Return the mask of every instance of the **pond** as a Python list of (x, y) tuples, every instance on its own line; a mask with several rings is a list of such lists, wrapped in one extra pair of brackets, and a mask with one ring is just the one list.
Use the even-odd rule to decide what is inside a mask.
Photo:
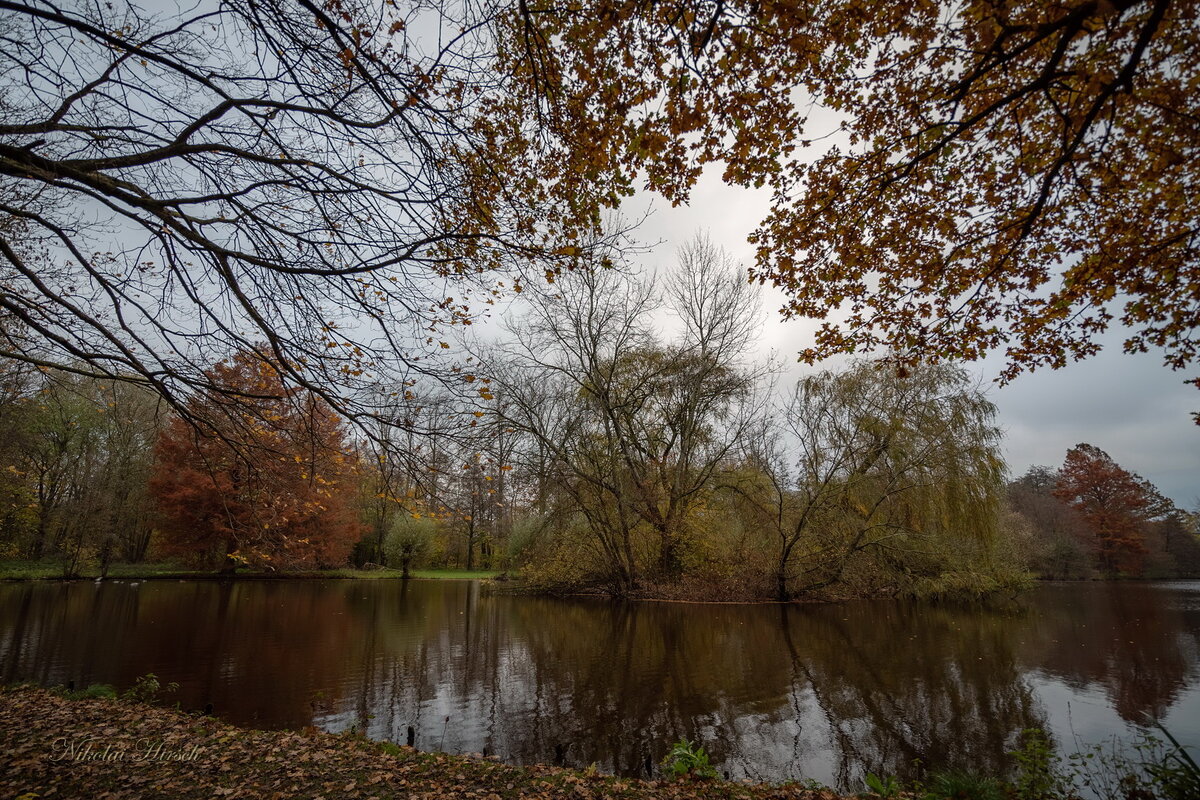
[(190, 710), (212, 705), (215, 714), (238, 725), (349, 730), (429, 750), (488, 753), (512, 763), (557, 762), (631, 775), (645, 774), (681, 735), (703, 743), (721, 771), (732, 777), (774, 781), (807, 777), (847, 790), (860, 790), (864, 773), (910, 775), (912, 764), (1002, 772), (1023, 728), (1045, 727), (1063, 752), (1134, 731), (1134, 724), (1153, 714), (1186, 744), (1200, 744), (1200, 582), (1043, 584), (1013, 603), (986, 608), (871, 600), (830, 606), (633, 603), (495, 595), (468, 581), (275, 580), (261, 581), (26, 582), (0, 585), (0, 680), (127, 686), (148, 671), (181, 686), (169, 699)]

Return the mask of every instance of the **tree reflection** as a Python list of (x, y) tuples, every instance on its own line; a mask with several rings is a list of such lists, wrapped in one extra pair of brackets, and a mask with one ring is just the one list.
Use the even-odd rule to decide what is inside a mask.
[(862, 602), (837, 606), (637, 604), (490, 595), (473, 583), (380, 580), (14, 584), (0, 587), (0, 672), (6, 681), (105, 682), (124, 687), (146, 671), (181, 684), (178, 698), (185, 709), (211, 704), (229, 721), (263, 727), (317, 725), (336, 730), (352, 727), (404, 744), (411, 729), (418, 748), (489, 753), (511, 761), (588, 764), (629, 775), (644, 774), (681, 735), (700, 741), (729, 776), (773, 780), (810, 776), (857, 790), (866, 771), (912, 776), (916, 758), (929, 766), (1001, 772), (1022, 728), (1047, 725), (1036, 688), (1043, 675), (1104, 695), (1123, 720), (1165, 715), (1198, 681), (1200, 605), (1195, 592), (1144, 585), (1043, 586), (1017, 609), (985, 609), (892, 602)]
[(1117, 585), (1095, 584), (1051, 586), (1039, 594), (1036, 619), (1031, 625), (1024, 650), (1026, 668), (1037, 667), (1075, 687), (1101, 686), (1121, 719), (1137, 725), (1163, 717), (1189, 686), (1194, 686), (1200, 676), (1200, 598), (1194, 588), (1171, 590), (1152, 584), (1129, 583)]
[[(495, 753), (511, 760), (593, 764), (625, 774), (643, 774), (680, 735), (700, 740), (730, 775), (771, 779), (826, 773), (849, 787), (867, 770), (909, 774), (917, 757), (952, 766), (1002, 769), (1004, 755), (1023, 728), (1044, 724), (1032, 692), (1018, 667), (1010, 628), (1021, 621), (1010, 614), (892, 604), (866, 604), (821, 608), (596, 603), (467, 595), (462, 623), (425, 612), (422, 633), (405, 635), (416, 647), (393, 650), (356, 708), (378, 710), (370, 733), (404, 742), (407, 725), (415, 725), (419, 745)], [(398, 612), (384, 624), (394, 631), (405, 629)], [(382, 706), (397, 710), (379, 716)]]
[[(282, 581), (127, 582), (13, 585), (0, 592), (3, 632), (0, 636), (0, 660), (6, 680), (34, 680), (47, 685), (104, 682), (123, 690), (148, 671), (181, 686), (172, 698), (187, 710), (209, 706), (231, 722), (262, 727), (298, 727), (312, 723), (315, 704), (335, 702), (326, 692), (342, 683), (341, 674), (350, 666), (341, 656), (357, 632), (347, 627), (345, 597), (313, 582), (286, 583)], [(10, 607), (25, 608), (24, 613), (9, 615)]]
[(906, 603), (860, 603), (838, 608), (785, 610), (787, 638), (792, 653), (810, 683), (836, 743), (836, 778), (842, 787), (861, 787), (864, 772), (911, 777), (918, 771), (918, 761), (930, 768), (970, 769), (995, 774), (1004, 772), (1006, 751), (1024, 728), (1044, 725), (1044, 717), (1017, 663), (1012, 633), (1021, 616), (992, 610), (936, 607)]

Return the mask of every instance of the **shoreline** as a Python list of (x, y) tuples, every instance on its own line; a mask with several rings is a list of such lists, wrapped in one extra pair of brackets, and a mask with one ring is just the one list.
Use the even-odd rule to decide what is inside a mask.
[(118, 564), (103, 578), (93, 566), (76, 577), (62, 577), (60, 565), (42, 562), (0, 561), (0, 585), (19, 583), (112, 583), (152, 581), (201, 581), (206, 582), (346, 580), (389, 581), (472, 580), (485, 582), (488, 593), (509, 596), (549, 597), (565, 600), (598, 600), (664, 604), (721, 606), (739, 605), (772, 606), (822, 606), (875, 600), (910, 600), (935, 603), (970, 604), (1015, 601), (1037, 586), (1109, 583), (1116, 584), (1140, 584), (1198, 580), (1194, 577), (1158, 578), (1110, 578), (1094, 577), (1073, 579), (1030, 577), (1026, 585), (983, 594), (969, 593), (927, 597), (884, 593), (861, 596), (799, 596), (784, 600), (755, 596), (740, 598), (691, 596), (689, 592), (677, 593), (669, 590), (620, 596), (585, 587), (573, 591), (553, 590), (530, 586), (517, 577), (509, 577), (505, 570), (413, 569), (406, 580), (401, 570), (389, 568), (365, 569), (346, 567), (320, 570), (215, 572), (176, 568), (163, 564)]
[[(262, 730), (235, 725), (210, 716), (146, 702), (159, 697), (157, 682), (140, 696), (135, 688), (119, 699), (111, 687), (96, 685), (79, 692), (20, 685), (0, 687), (0, 793), (21, 800), (55, 797), (142, 800), (153, 798), (315, 798), (319, 800), (858, 800), (873, 798), (901, 800), (1079, 800), (1079, 789), (1102, 779), (1130, 780), (1146, 800), (1192, 799), (1200, 785), (1200, 769), (1163, 727), (1175, 749), (1161, 751), (1148, 762), (1106, 754), (1098, 747), (1064, 760), (1055, 755), (1045, 734), (1027, 739), (1019, 754), (1022, 760), (1015, 775), (1002, 778), (972, 772), (944, 771), (906, 784), (891, 776), (864, 775), (865, 787), (849, 794), (803, 779), (777, 783), (721, 780), (704, 755), (697, 771), (671, 776), (668, 764), (660, 764), (655, 777), (626, 777), (599, 772), (594, 764), (586, 768), (508, 764), (493, 756), (426, 751), (368, 738), (355, 732), (329, 733), (310, 726), (302, 730)], [(671, 752), (693, 746), (683, 740)]]
[[(0, 562), (0, 582), (46, 581), (69, 582), (97, 581), (104, 582), (158, 580), (210, 580), (214, 581), (316, 579), (377, 580), (404, 580), (401, 570), (386, 568), (377, 569), (335, 568), (325, 570), (220, 572), (169, 568), (158, 565), (119, 565), (118, 569), (101, 578), (97, 569), (91, 568), (74, 577), (63, 577), (59, 565), (19, 563), (15, 565)], [(410, 571), (409, 580), (475, 580), (492, 579), (504, 573), (500, 570), (448, 570), (422, 569)]]
[(599, 800), (845, 800), (848, 796), (810, 785), (749, 783), (687, 777), (672, 779), (627, 778), (603, 774), (593, 768), (575, 769), (542, 765), (516, 766), (485, 757), (420, 751), (351, 734), (335, 734), (318, 731), (259, 731), (165, 707), (114, 699), (70, 699), (49, 689), (25, 686), (0, 689), (0, 788), (9, 797), (211, 798), (321, 797), (327, 800), (382, 800), (386, 798), (476, 798), (480, 800)]

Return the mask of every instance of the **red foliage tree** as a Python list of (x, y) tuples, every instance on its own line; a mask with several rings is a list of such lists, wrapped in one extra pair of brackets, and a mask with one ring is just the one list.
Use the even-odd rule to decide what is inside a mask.
[(307, 390), (287, 386), (275, 369), (255, 352), (243, 352), (208, 370), (214, 388), (191, 399), (185, 419), (175, 419), (159, 436), (151, 492), (157, 501), (164, 552), (193, 564), (231, 569), (240, 564), (271, 568), (323, 567), (344, 564), (361, 530), (354, 507), (356, 480), (354, 461), (348, 454), (342, 420), (320, 399)]
[(1141, 477), (1122, 468), (1105, 451), (1084, 442), (1069, 450), (1053, 494), (1080, 513), (1094, 536), (1098, 560), (1102, 571), (1112, 574), (1121, 573), (1140, 576), (1146, 551), (1145, 542), (1146, 522), (1162, 513), (1164, 505), (1170, 505), (1154, 486)]

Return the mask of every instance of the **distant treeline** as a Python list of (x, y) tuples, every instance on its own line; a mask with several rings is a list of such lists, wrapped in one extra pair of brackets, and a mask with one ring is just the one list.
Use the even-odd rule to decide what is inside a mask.
[(993, 406), (965, 371), (952, 365), (860, 360), (778, 388), (771, 365), (755, 358), (759, 300), (722, 253), (701, 240), (683, 249), (680, 268), (663, 284), (617, 268), (561, 276), (554, 284), (526, 292), (526, 307), (498, 341), (469, 346), (476, 373), (457, 372), (456, 386), (423, 387), (417, 380), (380, 390), (375, 415), (347, 424), (315, 392), (287, 381), (256, 351), (242, 351), (211, 367), (206, 387), (181, 407), (166, 407), (151, 390), (135, 384), (0, 362), (0, 557), (60, 561), (67, 577), (89, 565), (166, 560), (205, 569), (289, 570), (358, 565), (506, 568), (533, 590), (723, 599), (979, 594), (1018, 589), (1033, 575), (1060, 578), (1187, 575), (1200, 573), (1197, 521), (1090, 444), (1071, 449), (1060, 471), (1037, 468), (1009, 484)]
[(1079, 579), (1112, 577), (1155, 578), (1200, 577), (1200, 509), (1190, 512), (1178, 508), (1147, 480), (1120, 467), (1106, 452), (1090, 444), (1081, 444), (1069, 450), (1060, 470), (1036, 465), (1008, 486), (1008, 504), (1015, 528), (1022, 528), (1030, 547), (1025, 561), (1041, 577), (1051, 579)]

